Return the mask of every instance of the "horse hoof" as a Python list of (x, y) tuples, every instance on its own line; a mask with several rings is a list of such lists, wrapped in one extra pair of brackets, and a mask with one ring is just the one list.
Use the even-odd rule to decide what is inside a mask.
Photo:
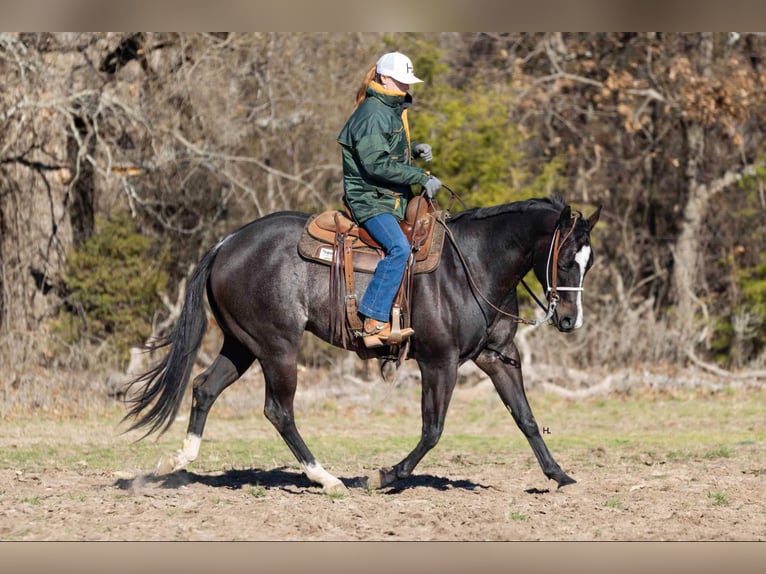
[(366, 477), (366, 488), (369, 490), (377, 490), (382, 488), (382, 476), (381, 478), (382, 471), (376, 471)]
[(346, 486), (342, 482), (338, 482), (331, 485), (327, 486), (323, 488), (323, 494), (330, 496), (346, 496), (349, 492)]
[(171, 455), (163, 455), (158, 462), (155, 469), (155, 474), (159, 476), (170, 474), (176, 470), (177, 461), (175, 456)]
[(568, 485), (575, 484), (577, 481), (574, 479), (565, 474), (561, 477), (556, 479), (558, 484), (558, 489)]
[(377, 470), (366, 477), (366, 486), (368, 490), (377, 490), (387, 486), (396, 480), (395, 471), (390, 468)]

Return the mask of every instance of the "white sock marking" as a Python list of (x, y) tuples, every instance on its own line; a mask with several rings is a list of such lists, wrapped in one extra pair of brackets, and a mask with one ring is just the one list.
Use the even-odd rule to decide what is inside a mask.
[(325, 489), (336, 484), (342, 484), (339, 479), (328, 472), (317, 462), (310, 464), (301, 464), (301, 467), (306, 476), (312, 481), (321, 484)]
[(183, 442), (182, 449), (177, 452), (175, 469), (183, 468), (191, 462), (197, 459), (201, 444), (201, 437), (189, 432)]

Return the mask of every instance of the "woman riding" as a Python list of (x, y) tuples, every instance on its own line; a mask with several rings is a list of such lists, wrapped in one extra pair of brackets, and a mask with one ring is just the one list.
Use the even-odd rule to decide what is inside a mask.
[[(363, 341), (367, 347), (384, 346), (391, 332), (390, 314), (393, 302), (400, 285), (410, 252), (410, 245), (398, 223), (404, 219), (407, 203), (413, 196), (411, 185), (422, 185), (422, 195), (430, 199), (441, 187), (440, 181), (412, 163), (412, 158), (432, 159), (432, 148), (429, 144), (411, 142), (406, 113), (412, 101), (409, 86), (423, 81), (414, 75), (411, 59), (398, 51), (382, 55), (368, 70), (357, 94), (355, 109), (337, 138), (342, 150), (344, 195), (344, 202), (357, 224), (364, 228), (383, 249), (386, 256), (379, 262), (359, 307), (364, 323)], [(415, 332), (410, 328), (402, 328), (401, 334), (404, 340)]]

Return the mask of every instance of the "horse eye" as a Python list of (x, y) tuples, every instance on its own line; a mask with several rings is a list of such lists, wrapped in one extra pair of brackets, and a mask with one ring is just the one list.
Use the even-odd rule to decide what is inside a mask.
[(558, 262), (558, 266), (565, 269), (576, 265), (575, 252), (568, 252), (566, 253), (561, 253)]

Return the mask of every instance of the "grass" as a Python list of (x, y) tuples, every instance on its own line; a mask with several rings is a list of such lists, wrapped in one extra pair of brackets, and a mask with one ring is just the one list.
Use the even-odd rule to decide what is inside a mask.
[(726, 446), (721, 446), (716, 450), (707, 452), (703, 457), (707, 459), (727, 458), (731, 457), (734, 451), (730, 447)]
[(346, 493), (340, 492), (331, 492), (329, 493), (323, 493), (323, 495), (331, 500), (339, 500), (343, 499), (347, 496)]
[(725, 506), (729, 505), (729, 501), (727, 496), (721, 492), (708, 492), (706, 496), (710, 499), (713, 506)]
[(510, 514), (510, 518), (512, 521), (516, 521), (523, 522), (528, 520), (529, 518), (528, 516), (522, 513), (514, 511)]
[(250, 496), (257, 498), (262, 498), (266, 496), (266, 489), (259, 485), (254, 486), (256, 487), (249, 487), (246, 492)]
[(618, 510), (624, 510), (624, 505), (619, 500), (615, 499), (612, 498), (605, 501), (603, 504), (604, 507), (611, 508)]
[[(628, 397), (601, 398), (579, 401), (571, 401), (532, 390), (527, 394), (539, 426), (552, 429), (543, 437), (555, 457), (565, 458), (567, 452), (586, 452), (595, 465), (599, 459), (620, 456), (645, 457), (655, 463), (681, 463), (688, 460), (714, 460), (733, 457), (738, 449), (766, 443), (766, 426), (762, 414), (766, 409), (766, 393), (756, 390), (715, 394), (685, 391), (668, 396), (637, 392)], [(153, 469), (160, 455), (178, 450), (185, 434), (186, 420), (178, 420), (166, 435), (137, 442), (138, 434), (123, 435), (118, 422), (125, 411), (118, 405), (99, 416), (66, 417), (18, 415), (3, 421), (4, 432), (0, 439), (0, 468), (36, 473), (48, 468), (85, 472), (96, 472), (133, 469), (145, 472)], [(420, 432), (419, 391), (414, 387), (393, 389), (383, 400), (366, 404), (340, 397), (318, 401), (315, 407), (305, 404), (296, 410), (296, 421), (308, 445), (331, 474), (335, 464), (364, 471), (397, 462), (418, 443)], [(521, 456), (535, 464), (530, 447), (492, 388), (479, 395), (476, 389), (456, 388), (440, 444), (428, 454), (423, 464), (454, 466), (458, 460), (461, 465), (509, 464)], [(288, 468), (299, 472), (296, 461), (283, 441), (260, 412), (238, 413), (212, 411), (200, 455), (189, 470), (204, 472), (246, 468)], [(227, 401), (236, 403), (236, 390)], [(188, 417), (188, 407), (180, 411)], [(251, 495), (257, 497), (257, 487)]]

